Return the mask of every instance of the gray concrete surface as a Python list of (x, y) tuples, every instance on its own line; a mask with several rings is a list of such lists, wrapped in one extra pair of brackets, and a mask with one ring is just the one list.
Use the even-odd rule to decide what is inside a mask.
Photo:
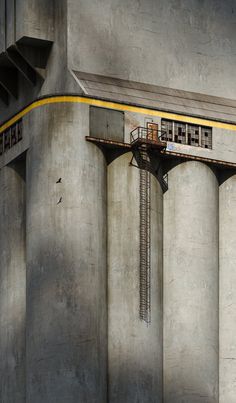
[(5, 1), (0, 1), (0, 53), (4, 51), (5, 51)]
[(194, 116), (200, 116), (211, 119), (232, 121), (236, 122), (236, 100), (230, 99), (192, 92), (160, 86), (142, 83), (129, 80), (119, 79), (112, 77), (86, 73), (79, 71), (73, 71), (74, 76), (83, 89), (86, 94), (97, 97), (105, 98), (119, 102), (135, 104), (151, 108), (158, 109), (186, 114)]
[(24, 168), (24, 161), (22, 162), (17, 162), (0, 170), (0, 187), (1, 191), (0, 206), (0, 212), (1, 216), (0, 223), (0, 330), (0, 401), (3, 403), (25, 403), (25, 325), (26, 301), (26, 273), (25, 250), (25, 191)]
[(235, 224), (236, 220), (236, 177), (234, 174), (220, 186), (220, 222), (220, 284), (220, 330), (219, 334), (220, 340), (220, 399), (220, 403), (234, 403), (236, 396), (236, 346), (235, 327), (236, 319), (235, 306), (236, 302), (235, 289), (236, 280), (235, 265), (236, 255), (235, 246), (236, 228)]
[[(3, 168), (0, 172), (0, 257), (0, 372), (0, 398), (1, 402), (54, 403), (160, 403), (162, 396), (162, 196), (158, 183), (152, 177), (152, 323), (148, 328), (138, 320), (139, 221), (138, 188), (139, 171), (128, 166), (130, 155), (121, 156), (108, 167), (108, 204), (107, 199), (107, 167), (101, 151), (83, 138), (89, 134), (89, 108), (85, 105), (60, 104), (40, 107), (24, 117), (23, 142), (0, 158), (0, 168), (27, 149), (27, 248), (24, 246), (24, 181), (19, 175), (19, 166)], [(51, 94), (86, 93), (102, 96), (111, 95), (113, 101), (149, 100), (149, 106), (172, 107), (175, 112), (200, 114), (206, 117), (234, 120), (236, 95), (235, 64), (236, 59), (235, 24), (236, 0), (96, 0), (92, 1), (82, 0), (26, 0), (8, 1), (0, 0), (0, 53), (24, 36), (31, 40), (54, 41), (44, 73), (45, 80), (33, 86), (19, 73), (19, 99), (9, 98), (9, 107), (0, 103), (0, 122), (5, 121), (38, 97)], [(220, 185), (220, 232), (218, 228), (218, 182), (210, 168), (200, 163), (188, 162), (169, 170), (169, 188), (164, 197), (164, 403), (219, 403), (235, 403), (235, 339), (234, 312), (235, 176)], [(235, 162), (235, 131), (213, 128), (213, 151), (175, 144), (172, 151)], [(129, 141), (129, 133), (136, 125), (145, 125), (153, 116), (125, 111), (125, 140)], [(80, 87), (74, 72), (107, 76), (105, 80)], [(25, 260), (24, 254), (27, 249), (27, 292), (26, 375), (24, 371)], [(220, 236), (220, 284), (218, 276), (218, 236)], [(111, 76), (120, 79), (120, 87), (112, 84)], [(153, 93), (147, 84), (159, 87)], [(219, 352), (220, 356), (220, 379), (218, 384)], [(153, 120), (161, 125), (160, 115)], [(107, 326), (110, 344), (107, 350)], [(220, 311), (218, 298), (220, 286)], [(55, 183), (61, 177), (62, 183)]]
[(162, 403), (162, 191), (159, 184), (155, 178), (151, 177), (151, 324), (148, 325), (139, 319), (139, 184), (140, 173), (138, 169), (129, 165), (132, 155), (128, 153), (115, 160), (108, 167), (108, 364), (109, 372), (108, 381), (109, 403), (132, 403), (136, 402), (149, 403)]
[(15, 9), (16, 17), (15, 21), (16, 35), (16, 40), (18, 40), (24, 36), (26, 36), (43, 40), (54, 40), (54, 25), (56, 13), (56, 9), (59, 9), (62, 3), (66, 3), (65, 0), (57, 0), (56, 4), (53, 1), (43, 0), (15, 0)]
[(218, 403), (218, 358), (219, 354), (218, 331), (218, 317), (219, 313), (218, 300), (218, 278), (219, 274), (218, 265), (219, 254), (218, 249), (218, 181), (210, 168), (198, 162), (185, 162), (169, 170), (169, 189), (164, 196), (164, 295), (164, 403)]
[(235, 74), (236, 52), (235, 36), (236, 32), (235, 22), (236, 0), (132, 0), (96, 0), (92, 1), (80, 0), (68, 0), (68, 62), (71, 69), (79, 71), (98, 74), (146, 83), (235, 99), (236, 84), (232, 78)]
[[(16, 41), (23, 38), (30, 39), (53, 41), (53, 45), (49, 57), (46, 70), (44, 71), (45, 79), (43, 82), (39, 82), (34, 85), (30, 84), (20, 73), (19, 75), (18, 90), (19, 94), (17, 99), (10, 97), (9, 102), (9, 106), (4, 105), (0, 99), (0, 121), (4, 121), (13, 115), (38, 97), (48, 94), (72, 92), (81, 93), (82, 91), (72, 76), (68, 71), (67, 64), (67, 0), (57, 0), (54, 8), (52, 1), (43, 0), (17, 0), (16, 5)], [(7, 31), (8, 27), (4, 25), (0, 25), (0, 29), (2, 33), (0, 40), (0, 51), (5, 52), (6, 46), (4, 35)], [(0, 11), (4, 9), (4, 0), (0, 0)], [(4, 22), (3, 14), (0, 14), (0, 22)]]
[[(106, 402), (107, 323), (106, 311), (106, 165), (102, 152), (95, 146), (86, 142), (84, 136), (89, 134), (88, 120), (89, 114), (88, 106), (62, 104), (47, 106), (31, 113), (32, 143), (27, 155), (27, 283), (27, 330), (26, 337), (27, 359), (27, 403), (99, 403)], [(62, 183), (56, 183), (60, 177)]]
[(6, 14), (6, 19), (5, 23), (6, 29), (6, 48), (7, 48), (12, 45), (15, 41), (16, 37), (15, 26), (16, 17), (15, 2), (14, 0), (8, 0), (4, 3), (6, 4), (6, 8), (5, 10)]

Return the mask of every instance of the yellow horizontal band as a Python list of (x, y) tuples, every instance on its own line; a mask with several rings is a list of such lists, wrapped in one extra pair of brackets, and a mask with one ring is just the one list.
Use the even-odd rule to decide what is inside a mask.
[(1, 126), (0, 127), (0, 134), (20, 119), (33, 110), (41, 106), (50, 104), (61, 103), (77, 103), (88, 104), (94, 106), (107, 108), (116, 110), (132, 112), (151, 116), (155, 116), (183, 122), (212, 127), (236, 131), (236, 124), (220, 122), (199, 118), (177, 114), (135, 106), (108, 101), (78, 96), (57, 96), (45, 98), (34, 102), (17, 114), (12, 118)]

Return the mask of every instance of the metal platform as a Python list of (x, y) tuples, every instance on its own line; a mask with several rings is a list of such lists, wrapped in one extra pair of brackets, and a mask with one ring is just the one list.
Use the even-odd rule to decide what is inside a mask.
[(145, 144), (148, 149), (155, 149), (162, 150), (166, 149), (167, 142), (162, 139), (164, 134), (163, 132), (154, 128), (152, 128), (139, 126), (130, 132), (130, 141), (131, 147), (138, 147)]
[(224, 169), (236, 169), (236, 163), (226, 162), (228, 161), (219, 160), (203, 157), (172, 151), (166, 150), (166, 143), (161, 141), (157, 142), (153, 142), (152, 140), (146, 139), (146, 141), (140, 139), (136, 139), (131, 143), (119, 142), (106, 139), (97, 138), (89, 136), (85, 136), (85, 140), (95, 144), (103, 150), (109, 163), (118, 156), (136, 149), (140, 147), (143, 144), (147, 144), (148, 150), (156, 153), (164, 159), (178, 158), (186, 160), (198, 161), (213, 165), (213, 166)]

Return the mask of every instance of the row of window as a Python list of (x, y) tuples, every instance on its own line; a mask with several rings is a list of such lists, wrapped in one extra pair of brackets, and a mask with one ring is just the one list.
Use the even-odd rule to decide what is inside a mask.
[(206, 148), (212, 149), (212, 128), (208, 127), (191, 124), (175, 121), (168, 120), (166, 119), (162, 119), (161, 124), (161, 129), (163, 134), (162, 139), (166, 141), (171, 141), (177, 143)]
[(20, 120), (17, 122), (5, 131), (0, 134), (0, 155), (1, 155), (12, 147), (20, 141), (22, 140), (23, 133), (22, 132), (22, 120)]

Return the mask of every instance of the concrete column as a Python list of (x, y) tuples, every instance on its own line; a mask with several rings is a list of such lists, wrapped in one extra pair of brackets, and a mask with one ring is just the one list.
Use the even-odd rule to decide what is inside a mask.
[(0, 220), (0, 375), (0, 401), (6, 403), (25, 403), (25, 298), (26, 277), (25, 264), (25, 192), (24, 169), (24, 162), (18, 162), (5, 167), (0, 170), (0, 187), (1, 191), (0, 204), (1, 219)]
[(236, 314), (236, 265), (235, 267), (236, 259), (236, 174), (224, 182), (220, 187), (220, 239), (220, 403), (234, 403), (236, 399)]
[(149, 325), (139, 319), (139, 186), (140, 170), (129, 165), (132, 155), (128, 153), (113, 161), (108, 167), (108, 334), (109, 390), (109, 403), (129, 403), (133, 402), (152, 403), (162, 403), (162, 191), (159, 184), (155, 178), (151, 175), (151, 324)]
[(106, 163), (102, 152), (94, 145), (86, 142), (85, 136), (89, 134), (89, 106), (74, 104), (55, 104), (39, 108), (30, 114), (28, 123), (32, 134), (31, 144), (27, 160), (27, 350), (27, 403), (102, 403), (106, 402), (107, 322), (106, 299)]
[(164, 403), (218, 403), (218, 397), (218, 184), (217, 179), (211, 169), (202, 163), (192, 161), (180, 164), (169, 171), (169, 189), (164, 196), (164, 356)]

